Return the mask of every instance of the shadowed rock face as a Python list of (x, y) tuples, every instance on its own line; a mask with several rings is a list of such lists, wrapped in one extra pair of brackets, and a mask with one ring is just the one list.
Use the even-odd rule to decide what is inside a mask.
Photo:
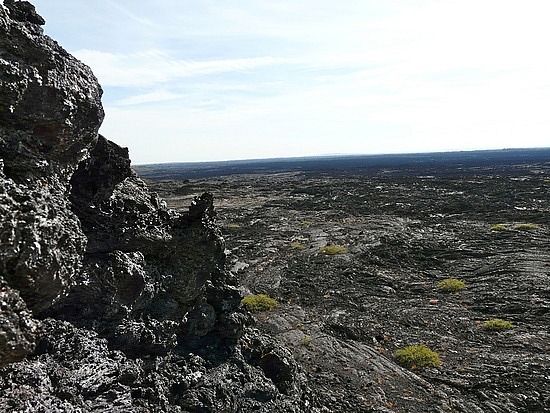
[(102, 91), (90, 70), (68, 54), (52, 40), (42, 35), (42, 30), (38, 25), (11, 20), (13, 13), (19, 21), (19, 3), (8, 3), (8, 9), (0, 9), (0, 157), (3, 161), (2, 188), (0, 201), (2, 217), (0, 239), (2, 247), (0, 252), (2, 272), (10, 286), (18, 290), (32, 311), (39, 312), (49, 307), (52, 302), (71, 281), (80, 268), (86, 242), (77, 217), (71, 212), (66, 194), (70, 176), (95, 143), (98, 129), (103, 118), (103, 111), (100, 100)]
[(100, 102), (102, 91), (90, 69), (71, 56), (54, 41), (43, 34), (42, 28), (35, 24), (18, 22), (11, 18), (15, 6), (11, 5), (8, 10), (0, 10), (0, 52), (0, 80), (3, 84), (0, 99), (0, 155), (4, 161), (5, 174), (17, 182), (23, 182), (27, 179), (52, 181), (58, 178), (63, 186), (79, 162), (96, 141), (98, 129), (103, 119), (103, 110)]
[[(103, 115), (100, 87), (90, 69), (71, 56), (41, 31), (42, 20), (29, 2), (5, 1), (0, 10), (0, 411), (224, 411), (303, 411), (309, 403), (304, 379), (297, 364), (281, 349), (253, 331), (246, 334), (256, 340), (255, 357), (241, 350), (243, 329), (247, 316), (239, 310), (240, 296), (229, 273), (224, 270), (224, 243), (215, 224), (212, 194), (195, 197), (187, 212), (172, 212), (131, 170), (127, 151), (97, 134)], [(271, 377), (279, 377), (284, 370), (284, 388)], [(263, 353), (271, 353), (267, 363)]]

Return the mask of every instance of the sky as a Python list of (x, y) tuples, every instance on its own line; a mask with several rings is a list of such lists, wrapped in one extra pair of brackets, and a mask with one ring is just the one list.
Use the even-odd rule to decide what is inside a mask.
[(104, 88), (103, 103), (107, 115), (99, 132), (120, 145), (128, 147), (133, 164), (206, 161), (341, 154), (379, 154), (550, 146), (550, 55), (548, 51), (550, 2), (546, 0), (314, 0), (155, 0), (31, 0), (46, 21), (45, 32), (92, 69)]

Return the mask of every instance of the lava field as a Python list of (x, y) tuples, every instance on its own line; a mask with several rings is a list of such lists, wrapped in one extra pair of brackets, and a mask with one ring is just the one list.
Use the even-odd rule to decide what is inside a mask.
[[(256, 314), (254, 327), (284, 343), (302, 367), (316, 398), (316, 405), (327, 411), (356, 412), (371, 411), (406, 412), (450, 411), (469, 412), (543, 412), (550, 408), (550, 316), (550, 164), (542, 162), (533, 164), (428, 169), (423, 167), (364, 171), (359, 169), (245, 174), (188, 180), (168, 179), (148, 182), (173, 209), (185, 208), (196, 195), (206, 191), (213, 193), (218, 222), (223, 227), (228, 266), (238, 278), (244, 295), (264, 293), (280, 301), (277, 309)], [(424, 344), (438, 353), (442, 364), (436, 367), (399, 366), (394, 353), (405, 346)], [(461, 280), (466, 288), (452, 292), (443, 291), (438, 284), (449, 277)], [(512, 328), (496, 332), (483, 323), (496, 318), (512, 323)]]

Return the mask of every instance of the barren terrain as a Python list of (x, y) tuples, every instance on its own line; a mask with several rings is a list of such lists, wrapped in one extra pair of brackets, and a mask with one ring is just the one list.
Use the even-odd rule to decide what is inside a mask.
[[(244, 294), (267, 293), (281, 303), (275, 311), (257, 314), (255, 327), (285, 343), (302, 367), (315, 394), (316, 405), (328, 411), (379, 411), (542, 412), (550, 409), (550, 335), (549, 330), (550, 284), (550, 164), (539, 162), (511, 166), (453, 167), (363, 170), (305, 171), (235, 175), (188, 180), (166, 179), (149, 182), (171, 208), (185, 208), (195, 196), (207, 190), (214, 194), (218, 220), (223, 229), (229, 269), (238, 276)], [(406, 369), (394, 362), (396, 349), (422, 343), (439, 353), (442, 363), (438, 368)], [(466, 288), (456, 293), (442, 292), (436, 285), (446, 278), (458, 278), (466, 283)], [(511, 329), (494, 333), (482, 327), (484, 322), (495, 317), (514, 323)], [(321, 251), (327, 245), (346, 247), (340, 254), (328, 255)]]

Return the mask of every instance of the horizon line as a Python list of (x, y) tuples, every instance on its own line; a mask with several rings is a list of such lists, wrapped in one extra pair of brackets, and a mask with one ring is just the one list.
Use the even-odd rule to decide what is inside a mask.
[(286, 157), (282, 156), (268, 158), (245, 158), (221, 160), (184, 161), (157, 162), (149, 163), (132, 164), (132, 167), (140, 167), (144, 166), (194, 164), (215, 164), (249, 162), (276, 161), (297, 160), (301, 160), (321, 158), (365, 157), (387, 156), (414, 155), (444, 154), (459, 153), (489, 152), (510, 151), (535, 150), (550, 150), (550, 145), (543, 147), (512, 147), (484, 149), (472, 149), (432, 151), (410, 152), (367, 153), (334, 153), (313, 155), (291, 156)]

